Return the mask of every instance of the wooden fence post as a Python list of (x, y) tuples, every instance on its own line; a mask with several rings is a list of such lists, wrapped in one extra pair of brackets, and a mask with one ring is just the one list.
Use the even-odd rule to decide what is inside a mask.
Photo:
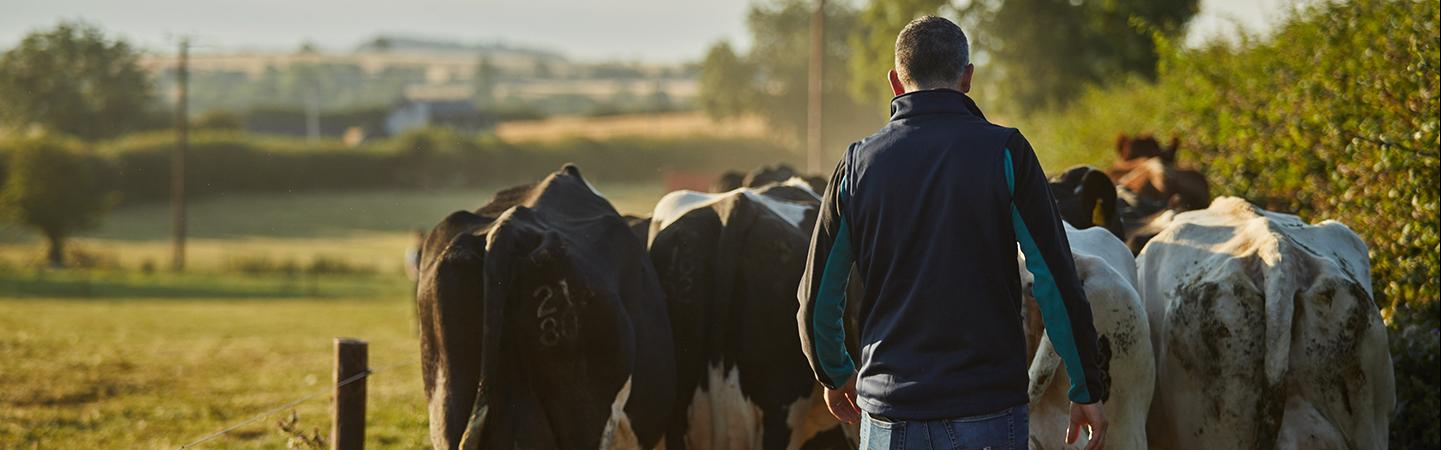
[[(330, 435), (331, 449), (336, 450), (363, 449), (364, 443), (366, 408), (366, 389), (367, 377), (363, 377), (335, 390), (332, 405), (332, 427)], [(334, 383), (339, 383), (368, 370), (367, 343), (362, 340), (351, 338), (335, 338)]]

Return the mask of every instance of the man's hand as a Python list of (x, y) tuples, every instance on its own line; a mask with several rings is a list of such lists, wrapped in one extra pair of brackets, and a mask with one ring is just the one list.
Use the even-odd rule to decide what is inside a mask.
[(1084, 450), (1100, 450), (1104, 448), (1104, 442), (1108, 423), (1104, 415), (1101, 402), (1089, 404), (1072, 404), (1070, 415), (1070, 422), (1066, 435), (1066, 444), (1072, 444), (1076, 442), (1083, 426), (1089, 427), (1089, 442)]
[(842, 422), (852, 424), (858, 423), (862, 414), (856, 404), (856, 394), (855, 390), (856, 376), (852, 375), (847, 382), (838, 389), (826, 389), (824, 395), (826, 403), (831, 413)]

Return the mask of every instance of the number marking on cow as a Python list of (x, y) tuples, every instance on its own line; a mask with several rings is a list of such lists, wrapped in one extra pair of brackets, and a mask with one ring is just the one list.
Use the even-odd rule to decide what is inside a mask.
[[(552, 347), (558, 345), (562, 339), (573, 340), (579, 336), (580, 330), (580, 315), (577, 309), (577, 303), (570, 293), (567, 280), (559, 280), (556, 285), (559, 289), (559, 296), (551, 285), (543, 285), (535, 289), (532, 293), (532, 297), (538, 300), (536, 315), (538, 320), (539, 338), (541, 344), (547, 347)], [(558, 305), (555, 301), (557, 297), (565, 300)]]

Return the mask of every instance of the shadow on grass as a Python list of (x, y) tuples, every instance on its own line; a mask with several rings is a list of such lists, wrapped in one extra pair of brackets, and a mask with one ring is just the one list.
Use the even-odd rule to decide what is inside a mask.
[(331, 276), (309, 275), (281, 276), (252, 276), (221, 274), (144, 274), (65, 271), (59, 272), (0, 273), (0, 297), (17, 298), (34, 297), (68, 299), (112, 299), (135, 298), (160, 299), (189, 299), (204, 298), (233, 299), (238, 298), (259, 299), (391, 297), (407, 295), (414, 286), (402, 278), (371, 276)]

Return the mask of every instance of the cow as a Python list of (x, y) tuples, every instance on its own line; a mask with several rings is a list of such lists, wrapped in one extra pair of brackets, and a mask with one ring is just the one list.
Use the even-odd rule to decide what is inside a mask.
[(1061, 216), (1065, 222), (1079, 229), (1083, 229), (1098, 226), (1114, 234), (1117, 238), (1124, 239), (1125, 235), (1118, 211), (1117, 188), (1105, 172), (1090, 166), (1081, 165), (1072, 167), (1050, 179), (1049, 184)]
[(653, 448), (661, 443), (674, 398), (675, 369), (672, 336), (663, 295), (642, 243), (612, 206), (588, 184), (574, 165), (568, 165), (538, 183), (505, 190), (476, 212), (460, 211), (450, 214), (430, 232), (425, 243), (418, 292), (424, 389), (429, 403), (430, 439), (436, 449), (516, 448), (571, 449)]
[(672, 192), (659, 201), (653, 213), (649, 237), (649, 251), (666, 296), (674, 332), (678, 378), (674, 420), (665, 445), (671, 450), (698, 449), (815, 449), (852, 447), (851, 441), (827, 409), (800, 346), (795, 316), (798, 306), (795, 298), (820, 198), (805, 182), (795, 179), (758, 188), (739, 188), (724, 193)]
[(782, 163), (775, 166), (766, 166), (752, 171), (746, 175), (741, 186), (755, 188), (773, 184), (780, 184), (798, 176), (799, 174), (794, 168), (787, 164)]
[(650, 217), (644, 217), (631, 215), (626, 215), (622, 216), (635, 236), (643, 242), (647, 240), (651, 221)]
[(1058, 209), (1065, 222), (1081, 229), (1097, 226), (1104, 228), (1123, 241), (1133, 255), (1138, 254), (1145, 244), (1166, 225), (1176, 212), (1163, 202), (1142, 196), (1114, 184), (1107, 173), (1093, 167), (1084, 165), (1072, 167), (1050, 179), (1050, 187), (1057, 202)]
[[(1147, 203), (1158, 203), (1165, 207), (1183, 211), (1204, 208), (1210, 203), (1209, 184), (1199, 171), (1183, 168), (1177, 165), (1177, 156), (1179, 141), (1173, 138), (1168, 148), (1163, 148), (1152, 136), (1144, 135), (1133, 138), (1121, 133), (1117, 139), (1117, 160), (1108, 173), (1116, 184), (1135, 194)], [(1147, 211), (1141, 215), (1149, 215), (1156, 211)]]
[(1116, 191), (1118, 198), (1118, 210), (1117, 214), (1123, 230), (1125, 244), (1131, 251), (1133, 255), (1138, 255), (1149, 241), (1169, 224), (1179, 210), (1158, 203), (1144, 198), (1119, 186)]
[[(1138, 293), (1135, 260), (1123, 243), (1107, 230), (1096, 227), (1081, 230), (1067, 224), (1065, 228), (1075, 264), (1091, 308), (1106, 372), (1113, 387), (1103, 406), (1110, 425), (1106, 441), (1108, 449), (1147, 449), (1146, 421), (1155, 383), (1155, 371), (1149, 324)], [(1069, 378), (1061, 367), (1061, 359), (1045, 337), (1037, 302), (1031, 293), (1032, 278), (1022, 263), (1023, 307), (1029, 356), (1030, 448), (1034, 450), (1083, 448), (1087, 440), (1082, 439), (1074, 446), (1064, 445), (1064, 439), (1070, 416), (1070, 402), (1066, 394)]]
[(783, 184), (795, 178), (799, 178), (810, 186), (811, 190), (815, 192), (823, 192), (828, 180), (824, 177), (801, 174), (787, 164), (782, 163), (775, 166), (765, 166), (747, 173), (731, 170), (724, 172), (711, 187), (711, 192), (716, 193), (728, 192), (742, 187), (759, 188), (774, 184)]
[(1154, 449), (1274, 448), (1289, 449), (1387, 449), (1389, 423), (1396, 400), (1386, 330), (1374, 302), (1367, 247), (1347, 226), (1329, 219), (1313, 226), (1292, 215), (1265, 211), (1239, 198), (1221, 197), (1206, 209), (1180, 213), (1147, 245), (1138, 258), (1138, 279), (1150, 326), (1159, 375), (1147, 431)]
[(711, 192), (726, 192), (740, 188), (745, 186), (745, 182), (746, 174), (735, 170), (728, 170), (721, 175), (713, 184), (711, 188)]

